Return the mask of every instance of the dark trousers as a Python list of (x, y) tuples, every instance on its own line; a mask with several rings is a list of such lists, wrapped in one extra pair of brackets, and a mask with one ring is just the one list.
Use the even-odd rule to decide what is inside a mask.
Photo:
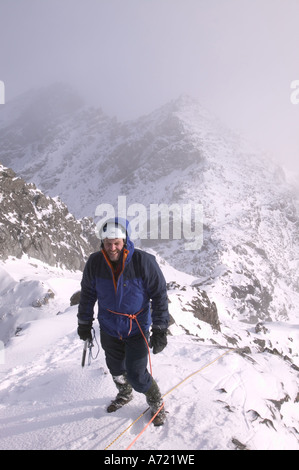
[[(105, 353), (106, 363), (111, 375), (116, 376), (127, 374), (127, 379), (135, 391), (142, 393), (146, 393), (150, 387), (153, 379), (147, 369), (148, 357), (148, 350), (145, 340), (141, 334), (134, 335), (122, 340), (116, 337), (111, 336), (101, 330), (100, 331), (101, 344)], [(148, 335), (146, 335), (147, 339), (148, 341)]]

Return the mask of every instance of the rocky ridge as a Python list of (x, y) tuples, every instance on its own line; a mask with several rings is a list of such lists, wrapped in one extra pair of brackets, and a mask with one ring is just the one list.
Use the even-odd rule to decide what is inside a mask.
[(68, 210), (66, 205), (58, 198), (51, 198), (45, 195), (33, 184), (26, 183), (22, 178), (17, 176), (13, 170), (0, 165), (1, 210), (0, 217), (0, 258), (4, 260), (11, 256), (20, 258), (25, 254), (30, 257), (38, 259), (47, 263), (52, 266), (60, 266), (72, 270), (82, 270), (88, 255), (99, 246), (99, 241), (95, 236), (93, 223), (90, 219), (85, 218), (78, 221)]

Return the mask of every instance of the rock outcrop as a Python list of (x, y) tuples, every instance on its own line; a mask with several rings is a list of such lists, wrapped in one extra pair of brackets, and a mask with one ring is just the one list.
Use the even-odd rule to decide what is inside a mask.
[(0, 259), (6, 259), (10, 256), (21, 258), (23, 254), (27, 255), (45, 262), (52, 266), (59, 266), (74, 270), (82, 270), (88, 255), (99, 247), (99, 241), (95, 234), (92, 220), (87, 218), (76, 220), (74, 216), (70, 214), (66, 205), (62, 203), (60, 199), (47, 197), (33, 184), (29, 184), (15, 174), (14, 171), (0, 165), (0, 198), (1, 202), (0, 225)]

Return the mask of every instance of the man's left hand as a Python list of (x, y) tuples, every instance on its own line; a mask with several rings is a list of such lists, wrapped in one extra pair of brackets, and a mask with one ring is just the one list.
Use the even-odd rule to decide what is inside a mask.
[(166, 347), (167, 343), (167, 329), (162, 329), (153, 327), (152, 329), (152, 333), (150, 337), (150, 341), (149, 346), (154, 349), (153, 350), (153, 354), (155, 354), (159, 353)]

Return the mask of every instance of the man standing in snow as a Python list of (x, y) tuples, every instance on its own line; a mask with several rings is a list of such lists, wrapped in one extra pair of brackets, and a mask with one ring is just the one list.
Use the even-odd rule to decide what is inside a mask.
[[(91, 333), (94, 305), (98, 300), (98, 319), (100, 327), (101, 344), (105, 353), (107, 366), (118, 390), (118, 394), (108, 407), (107, 412), (114, 412), (133, 398), (132, 393), (133, 389), (140, 393), (144, 393), (152, 415), (156, 414), (163, 404), (162, 398), (158, 385), (147, 369), (148, 355), (148, 342), (153, 349), (154, 354), (161, 352), (167, 344), (167, 332), (169, 316), (166, 283), (163, 275), (154, 257), (146, 252), (135, 248), (128, 235), (128, 222), (117, 218), (107, 220), (100, 231), (100, 237), (102, 242), (101, 251), (92, 254), (86, 263), (81, 284), (81, 293), (78, 314), (78, 334), (82, 340), (91, 339)], [(164, 406), (152, 422), (156, 425), (163, 425), (166, 417)], [(151, 324), (152, 328), (150, 339), (149, 332)]]

